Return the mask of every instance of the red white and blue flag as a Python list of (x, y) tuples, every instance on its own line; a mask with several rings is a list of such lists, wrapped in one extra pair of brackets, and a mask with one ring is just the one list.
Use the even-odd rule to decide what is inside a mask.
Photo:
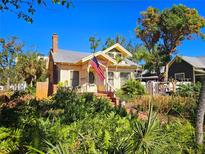
[(104, 80), (105, 79), (103, 71), (100, 67), (100, 66), (96, 57), (94, 56), (90, 62), (89, 61), (90, 64), (94, 69), (101, 80)]

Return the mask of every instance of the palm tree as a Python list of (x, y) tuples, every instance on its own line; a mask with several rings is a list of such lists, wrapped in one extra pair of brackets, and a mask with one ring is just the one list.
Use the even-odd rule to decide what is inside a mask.
[(197, 112), (196, 127), (196, 141), (198, 145), (203, 145), (203, 126), (204, 122), (205, 106), (205, 78), (204, 76), (202, 83), (201, 91), (199, 101)]
[(34, 52), (29, 52), (25, 54), (21, 54), (18, 58), (18, 59), (17, 63), (16, 68), (18, 72), (18, 74), (22, 80), (26, 81), (27, 84), (31, 86), (33, 86), (33, 82), (34, 83), (43, 76), (46, 76), (46, 63), (44, 59), (40, 58), (40, 55), (38, 53)]
[(90, 48), (94, 51), (92, 52), (95, 53), (97, 48), (98, 48), (98, 47), (100, 43), (100, 39), (97, 40), (94, 36), (91, 36), (89, 39), (90, 44)]

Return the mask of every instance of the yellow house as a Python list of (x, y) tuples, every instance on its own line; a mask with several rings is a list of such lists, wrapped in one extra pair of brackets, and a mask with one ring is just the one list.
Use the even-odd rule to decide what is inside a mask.
[[(52, 48), (50, 52), (49, 59), (49, 82), (55, 85), (60, 82), (66, 86), (71, 87), (75, 87), (81, 92), (95, 92), (93, 93), (102, 92), (113, 92), (120, 88), (128, 79), (133, 78), (136, 71), (140, 66), (128, 59), (132, 54), (123, 47), (118, 43), (117, 43), (110, 47), (102, 51), (99, 51), (95, 53), (89, 53), (66, 50), (58, 49), (58, 38), (57, 34), (53, 34), (52, 39)], [(94, 56), (96, 57), (100, 65), (100, 66), (104, 73), (105, 80), (101, 81), (95, 71), (89, 63)], [(120, 58), (121, 60), (116, 61), (116, 57)]]

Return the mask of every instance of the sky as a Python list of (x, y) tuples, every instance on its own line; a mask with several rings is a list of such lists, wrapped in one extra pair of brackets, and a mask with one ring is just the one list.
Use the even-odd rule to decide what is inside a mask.
[[(53, 33), (57, 33), (59, 37), (59, 48), (77, 51), (90, 52), (89, 37), (94, 35), (96, 38), (100, 38), (103, 45), (107, 37), (114, 37), (118, 34), (123, 36), (127, 39), (139, 44), (142, 43), (136, 36), (134, 30), (136, 26), (136, 21), (140, 16), (140, 12), (145, 11), (150, 6), (155, 7), (161, 10), (172, 7), (175, 4), (183, 4), (189, 7), (197, 9), (200, 15), (205, 17), (205, 0), (73, 0), (74, 7), (68, 9), (61, 6), (56, 6), (50, 5), (46, 7), (42, 6), (38, 6), (35, 14), (33, 17), (34, 22), (30, 24), (21, 19), (18, 19), (15, 14), (8, 12), (0, 12), (0, 37), (7, 38), (11, 36), (16, 36), (25, 43), (25, 50), (35, 50), (47, 56), (52, 45), (51, 37)], [(188, 41), (184, 41), (181, 46), (177, 48), (177, 55), (198, 56), (205, 55), (205, 40), (201, 40), (200, 38), (195, 38), (194, 40)], [(205, 29), (201, 30), (205, 33)]]

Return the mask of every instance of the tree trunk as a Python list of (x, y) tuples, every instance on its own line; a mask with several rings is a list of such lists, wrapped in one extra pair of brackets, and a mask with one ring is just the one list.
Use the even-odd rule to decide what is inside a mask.
[(203, 78), (201, 90), (199, 101), (197, 112), (196, 127), (196, 141), (198, 145), (202, 145), (203, 143), (203, 125), (204, 121), (205, 107), (205, 78)]
[(8, 91), (10, 88), (10, 79), (11, 78), (7, 77), (7, 81), (6, 90)]
[(164, 80), (166, 83), (168, 80), (168, 75), (169, 67), (169, 63), (166, 63), (165, 66), (165, 71), (164, 69), (165, 73)]

